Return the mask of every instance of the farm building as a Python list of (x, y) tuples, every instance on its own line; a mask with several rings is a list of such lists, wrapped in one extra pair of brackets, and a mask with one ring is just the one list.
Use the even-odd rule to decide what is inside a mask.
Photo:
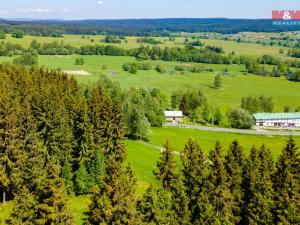
[(258, 113), (253, 115), (255, 122), (257, 126), (277, 127), (300, 127), (300, 113), (298, 112), (296, 113)]
[(181, 122), (183, 118), (183, 114), (182, 111), (164, 111), (165, 116), (166, 120), (166, 122), (173, 123), (177, 123)]

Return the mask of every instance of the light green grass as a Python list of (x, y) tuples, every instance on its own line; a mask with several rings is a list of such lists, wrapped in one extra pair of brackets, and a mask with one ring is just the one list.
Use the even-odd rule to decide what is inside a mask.
[[(259, 147), (264, 144), (272, 151), (274, 158), (278, 158), (285, 144), (288, 137), (278, 136), (253, 135), (245, 134), (227, 133), (221, 132), (203, 131), (194, 129), (174, 128), (152, 128), (153, 133), (150, 142), (156, 145), (161, 146), (165, 143), (166, 140), (169, 140), (176, 151), (183, 151), (185, 143), (190, 138), (196, 139), (200, 144), (204, 152), (208, 154), (209, 150), (213, 148), (216, 141), (220, 141), (225, 150), (227, 150), (231, 142), (236, 138), (244, 148), (245, 153), (249, 154), (252, 145)], [(297, 143), (300, 147), (300, 137), (295, 137)]]
[[(169, 71), (165, 74), (160, 74), (153, 70), (149, 71), (139, 71), (138, 74), (131, 74), (122, 70), (122, 66), (124, 63), (137, 61), (132, 57), (96, 56), (75, 56), (39, 56), (39, 64), (44, 65), (50, 68), (61, 68), (65, 70), (86, 70), (92, 74), (88, 76), (76, 76), (79, 82), (86, 85), (93, 85), (99, 78), (101, 74), (105, 74), (111, 79), (119, 82), (123, 89), (128, 89), (132, 87), (159, 88), (164, 93), (170, 96), (173, 91), (180, 90), (202, 90), (207, 97), (210, 104), (214, 105), (218, 105), (225, 111), (232, 107), (239, 107), (242, 97), (250, 95), (263, 95), (272, 97), (275, 105), (275, 111), (281, 112), (284, 106), (288, 105), (294, 108), (300, 106), (299, 100), (300, 96), (299, 87), (300, 89), (300, 83), (288, 81), (284, 77), (280, 78), (264, 77), (253, 75), (243, 75), (244, 66), (240, 65), (214, 65), (189, 63), (154, 61), (147, 61), (154, 66), (158, 64), (164, 64)], [(195, 73), (186, 72), (182, 74), (178, 72), (172, 75), (170, 72), (174, 69), (175, 65), (202, 65), (206, 67), (215, 69), (214, 73), (209, 72)], [(229, 75), (222, 76), (223, 87), (219, 90), (212, 88), (213, 81), (216, 74), (225, 68), (229, 68)], [(76, 57), (83, 57), (87, 63), (82, 66), (78, 66), (74, 64)], [(0, 61), (11, 61), (13, 58), (5, 57), (0, 57)], [(108, 65), (107, 70), (102, 70), (102, 65)]]

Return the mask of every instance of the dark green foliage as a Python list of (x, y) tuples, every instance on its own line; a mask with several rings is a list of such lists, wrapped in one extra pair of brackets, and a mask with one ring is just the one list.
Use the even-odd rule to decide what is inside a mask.
[(89, 174), (84, 163), (81, 163), (78, 170), (76, 171), (74, 175), (75, 175), (74, 185), (75, 187), (75, 191), (77, 195), (81, 195), (90, 193), (92, 185), (92, 182)]
[[(7, 219), (7, 224), (28, 224), (32, 223), (41, 224), (63, 224), (70, 225), (74, 224), (72, 215), (70, 211), (68, 210), (66, 200), (64, 196), (63, 189), (63, 181), (59, 177), (59, 166), (55, 165), (55, 160), (51, 158), (51, 161), (46, 161), (46, 168), (39, 171), (39, 176), (34, 179), (31, 179), (31, 183), (27, 183), (26, 185), (16, 197), (15, 204), (8, 220)], [(34, 169), (27, 174), (29, 175), (33, 175)]]
[(23, 38), (24, 36), (24, 32), (20, 30), (18, 30), (14, 31), (11, 35), (12, 37), (17, 38)]
[(67, 161), (66, 160), (62, 169), (62, 177), (64, 181), (64, 185), (67, 193), (69, 195), (73, 195), (74, 193), (73, 176), (72, 167), (71, 169), (71, 164)]
[(259, 151), (254, 147), (252, 148), (251, 153), (246, 166), (246, 180), (244, 184), (245, 189), (245, 193), (244, 202), (245, 202), (243, 220), (247, 224), (274, 224), (274, 218), (272, 213), (274, 209), (274, 194), (272, 182), (272, 178), (274, 171), (274, 165), (272, 159), (271, 152), (264, 146), (262, 146)]
[(233, 214), (236, 218), (236, 222), (239, 222), (241, 219), (241, 213), (243, 206), (243, 202), (244, 196), (243, 187), (244, 175), (245, 159), (244, 151), (242, 147), (237, 140), (234, 140), (230, 146), (229, 150), (225, 158), (225, 166), (228, 176), (229, 189), (231, 192), (236, 203), (236, 204), (232, 210)]
[(189, 115), (194, 110), (206, 103), (206, 98), (203, 93), (203, 92), (199, 90), (200, 91), (188, 91), (184, 93), (180, 91), (176, 92), (173, 92), (171, 99), (172, 107), (175, 108), (179, 107), (180, 111), (181, 109), (184, 115)]
[(297, 153), (298, 148), (295, 143), (295, 140), (291, 137), (290, 137), (276, 165), (276, 172), (274, 176), (274, 182), (275, 204), (276, 208), (275, 209), (275, 223), (280, 224), (300, 224), (300, 180), (299, 176), (300, 170), (300, 159), (298, 151)]
[(129, 135), (135, 138), (140, 138), (147, 139), (150, 131), (150, 125), (156, 127), (160, 127), (164, 124), (165, 119), (163, 111), (166, 107), (167, 103), (166, 96), (161, 93), (158, 89), (147, 90), (142, 88), (138, 89), (131, 88), (126, 94), (125, 100), (123, 104), (123, 109), (125, 113), (125, 119), (127, 131), (128, 135)]
[(145, 116), (145, 115), (141, 108), (132, 107), (131, 110), (128, 120), (128, 125), (129, 123), (128, 130), (128, 135), (133, 138), (136, 139), (148, 139), (149, 134), (150, 130), (150, 124)]
[(184, 153), (182, 154), (183, 174), (183, 182), (186, 189), (186, 193), (189, 200), (189, 204), (188, 206), (190, 214), (190, 220), (191, 224), (205, 224), (212, 223), (213, 213), (213, 209), (212, 205), (209, 201), (208, 192), (209, 188), (208, 184), (209, 169), (209, 165), (208, 161), (200, 147), (198, 143), (191, 139), (186, 143)]
[(162, 65), (158, 64), (155, 69), (157, 72), (163, 74), (161, 73), (166, 73), (166, 68)]
[(85, 63), (85, 62), (84, 58), (76, 58), (75, 63), (75, 65), (84, 65)]
[(120, 44), (122, 42), (119, 37), (111, 35), (107, 36), (106, 36), (104, 40), (105, 43), (109, 43)]
[(104, 168), (105, 170), (105, 165), (103, 153), (99, 150), (95, 150), (93, 156), (92, 156), (90, 161), (88, 164), (88, 170), (92, 186), (92, 187), (96, 187), (100, 185), (105, 173)]
[[(92, 118), (91, 119), (94, 129), (95, 143), (102, 147), (104, 151), (105, 163), (105, 175), (99, 188), (96, 189), (91, 199), (92, 201), (87, 216), (86, 224), (140, 224), (138, 214), (136, 210), (135, 191), (135, 184), (136, 182), (131, 170), (130, 167), (123, 169), (123, 164), (125, 157), (125, 150), (122, 142), (124, 134), (123, 135), (122, 124), (123, 120), (120, 105), (112, 102), (104, 93), (101, 87), (94, 88), (89, 106)], [(101, 120), (101, 118), (106, 118), (106, 120)]]
[(27, 51), (29, 52), (24, 52), (22, 55), (15, 58), (14, 57), (13, 63), (17, 65), (28, 66), (34, 66), (38, 64), (38, 56), (36, 52), (32, 51), (31, 52)]
[(217, 107), (216, 109), (215, 107), (212, 117), (212, 124), (217, 125), (221, 125), (223, 118), (222, 112), (221, 111), (219, 107)]
[(222, 79), (220, 74), (219, 74), (215, 76), (213, 86), (215, 87), (213, 88), (220, 89), (222, 86)]
[(261, 112), (272, 112), (274, 107), (273, 98), (271, 97), (266, 97), (262, 95), (263, 96), (259, 96), (251, 97), (253, 96), (243, 97), (242, 99), (241, 108), (247, 110), (250, 114)]
[(232, 128), (245, 129), (249, 129), (252, 127), (254, 123), (253, 118), (246, 110), (242, 109), (233, 109), (229, 111), (228, 116), (230, 124)]
[(154, 39), (156, 38), (144, 37), (146, 38), (139, 38), (137, 39), (137, 43), (143, 43), (156, 45), (158, 44), (162, 44), (162, 42), (158, 40)]
[(173, 211), (172, 210), (172, 201), (170, 193), (162, 189), (158, 189), (152, 186), (150, 186), (147, 190), (142, 199), (138, 204), (138, 209), (141, 215), (142, 220), (144, 223), (151, 224), (158, 224), (156, 225), (165, 224), (172, 224), (176, 223), (175, 220), (175, 215)]
[(174, 152), (170, 145), (171, 144), (167, 141), (164, 146), (164, 150), (162, 150), (162, 154), (161, 155), (160, 160), (157, 164), (157, 169), (154, 173), (157, 179), (161, 181), (162, 185), (165, 190), (169, 191), (171, 190), (174, 183), (176, 183), (179, 178), (179, 176), (176, 170), (176, 163), (174, 157)]
[(5, 39), (6, 37), (6, 36), (5, 32), (1, 31), (0, 32), (0, 39)]
[(223, 151), (220, 142), (217, 142), (214, 149), (210, 151), (209, 158), (211, 161), (211, 169), (209, 177), (209, 190), (208, 190), (210, 201), (214, 210), (214, 214), (213, 219), (215, 224), (233, 224), (238, 222), (238, 218), (234, 215), (233, 211), (236, 206), (237, 208), (237, 203), (234, 198), (231, 192), (229, 187), (229, 183), (227, 179), (228, 175), (224, 163)]

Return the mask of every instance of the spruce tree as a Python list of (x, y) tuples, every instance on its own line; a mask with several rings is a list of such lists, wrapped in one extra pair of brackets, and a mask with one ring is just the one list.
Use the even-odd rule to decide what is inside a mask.
[(182, 154), (183, 174), (183, 180), (189, 202), (189, 210), (191, 214), (190, 222), (193, 224), (207, 224), (212, 223), (214, 214), (212, 205), (209, 201), (208, 194), (208, 183), (209, 167), (209, 163), (202, 150), (197, 142), (191, 139), (189, 139), (185, 146), (184, 153)]
[(241, 212), (243, 205), (243, 200), (244, 196), (243, 191), (243, 178), (244, 176), (245, 158), (242, 146), (240, 146), (239, 142), (235, 139), (230, 146), (228, 153), (225, 158), (225, 166), (228, 176), (229, 188), (234, 198), (234, 200), (237, 204), (238, 205), (234, 205), (233, 211), (234, 215), (236, 218), (236, 223), (237, 223), (241, 220), (240, 215), (241, 217)]
[(210, 201), (213, 207), (214, 211), (214, 223), (219, 224), (217, 223), (224, 224), (233, 224), (237, 221), (233, 213), (233, 208), (237, 206), (233, 196), (230, 191), (229, 186), (228, 180), (228, 175), (225, 168), (224, 162), (223, 151), (220, 142), (217, 142), (214, 149), (210, 151), (209, 156), (210, 161), (211, 159), (211, 170), (209, 178), (210, 183), (208, 195), (209, 193)]
[(162, 189), (158, 189), (154, 187), (151, 185), (147, 190), (143, 196), (142, 200), (138, 203), (138, 209), (141, 215), (142, 221), (143, 223), (148, 224), (158, 224), (156, 225), (165, 224), (177, 224), (176, 217), (174, 212), (172, 208), (172, 201), (170, 193)]
[(292, 136), (287, 141), (287, 143), (283, 150), (281, 155), (276, 165), (277, 170), (274, 177), (275, 200), (275, 204), (276, 208), (275, 215), (276, 216), (275, 221), (276, 224), (300, 224), (300, 161), (300, 154), (297, 152), (298, 148)]
[(66, 161), (62, 169), (62, 177), (64, 181), (64, 185), (66, 190), (66, 193), (69, 195), (73, 195), (74, 193), (73, 175), (72, 169), (70, 163), (67, 161)]
[(74, 185), (75, 187), (76, 195), (81, 195), (90, 193), (92, 186), (92, 182), (90, 176), (87, 171), (85, 163), (81, 163), (78, 170), (75, 173)]
[(274, 171), (274, 167), (271, 152), (263, 145), (258, 152), (255, 147), (252, 148), (250, 157), (246, 166), (247, 170), (246, 172), (245, 193), (245, 212), (243, 216), (243, 222), (247, 224), (274, 224), (272, 212), (274, 208), (274, 195), (272, 182), (272, 178)]
[(16, 144), (17, 140), (18, 129), (17, 122), (18, 122), (16, 110), (15, 103), (12, 98), (9, 94), (9, 90), (3, 90), (1, 87), (0, 92), (0, 184), (2, 196), (2, 200), (4, 205), (6, 204), (6, 200), (7, 194), (10, 191), (9, 188), (11, 180), (10, 179), (10, 174), (13, 167), (13, 163), (10, 157), (13, 156), (9, 153), (14, 149), (14, 145)]
[(136, 209), (135, 190), (136, 181), (129, 166), (125, 171), (123, 165), (125, 158), (125, 149), (122, 142), (124, 136), (122, 127), (123, 123), (121, 108), (118, 104), (112, 102), (104, 93), (101, 87), (98, 86), (93, 90), (91, 99), (89, 103), (89, 113), (93, 127), (95, 143), (103, 149), (105, 160), (105, 175), (98, 189), (94, 193), (91, 198), (92, 202), (87, 213), (87, 219), (85, 224), (140, 224), (139, 216)]
[(24, 174), (25, 181), (23, 189), (18, 193), (15, 199), (15, 203), (13, 209), (9, 218), (6, 222), (11, 225), (16, 224), (39, 224), (43, 225), (52, 224), (59, 224), (74, 225), (73, 217), (67, 206), (67, 200), (64, 195), (63, 181), (59, 176), (60, 172), (60, 168), (57, 164), (57, 160), (50, 158), (45, 160), (42, 152), (35, 152), (28, 161), (28, 168)]
[(157, 164), (157, 170), (153, 172), (157, 179), (161, 181), (162, 185), (165, 190), (170, 191), (172, 187), (177, 181), (179, 178), (179, 176), (176, 170), (176, 163), (174, 157), (174, 152), (170, 144), (167, 140), (164, 146), (164, 149), (161, 154), (160, 160)]

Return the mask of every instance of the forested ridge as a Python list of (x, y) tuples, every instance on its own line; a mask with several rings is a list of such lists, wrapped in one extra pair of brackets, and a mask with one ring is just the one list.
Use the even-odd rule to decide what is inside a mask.
[(209, 155), (205, 155), (198, 142), (192, 139), (187, 142), (183, 152), (180, 156), (182, 166), (178, 165), (177, 155), (172, 148), (172, 140), (167, 141), (156, 168), (153, 172), (161, 184), (150, 186), (141, 198), (136, 196), (136, 179), (129, 165), (125, 164), (126, 150), (123, 143), (126, 133), (126, 118), (124, 111), (127, 107), (136, 108), (143, 103), (134, 101), (136, 95), (157, 96), (157, 91), (152, 90), (151, 94), (131, 89), (131, 96), (125, 105), (118, 87), (102, 79), (91, 89), (84, 89), (78, 85), (76, 80), (60, 72), (39, 68), (30, 68), (1, 64), (0, 69), (0, 186), (3, 200), (14, 200), (13, 208), (9, 217), (5, 222), (9, 224), (74, 224), (73, 214), (68, 207), (68, 196), (91, 193), (91, 203), (86, 214), (85, 224), (300, 224), (300, 157), (298, 149), (292, 137), (288, 139), (280, 157), (275, 162), (272, 156), (272, 150), (264, 146), (253, 146), (249, 156), (245, 155), (243, 148), (235, 139), (228, 150), (224, 149), (219, 141), (211, 149)]
[(121, 35), (146, 36), (167, 36), (172, 32), (215, 32), (227, 34), (249, 31), (256, 32), (279, 32), (299, 30), (300, 26), (274, 26), (271, 19), (237, 19), (215, 18), (208, 19), (202, 18), (172, 18), (168, 19), (134, 19), (112, 20), (88, 20), (74, 21), (52, 20), (30, 21), (17, 21), (1, 20), (1, 27), (8, 32), (16, 30), (21, 30), (28, 34), (39, 36), (58, 36), (64, 34), (107, 34), (105, 33)]

